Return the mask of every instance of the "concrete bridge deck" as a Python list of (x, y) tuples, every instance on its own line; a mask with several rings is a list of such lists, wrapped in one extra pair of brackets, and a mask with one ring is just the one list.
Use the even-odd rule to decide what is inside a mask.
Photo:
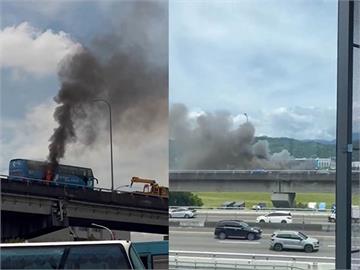
[[(245, 192), (335, 192), (335, 171), (310, 170), (186, 170), (170, 171), (169, 175), (170, 191), (179, 191), (228, 192), (232, 191)], [(352, 175), (353, 187), (353, 192), (359, 192), (360, 175), (360, 171), (354, 171)]]
[(69, 188), (61, 186), (48, 186), (41, 183), (13, 181), (1, 178), (1, 211), (2, 239), (13, 238), (17, 237), (24, 238), (28, 238), (69, 226), (75, 226), (90, 227), (92, 223), (97, 223), (108, 227), (112, 229), (167, 234), (168, 230), (168, 199), (155, 196), (149, 196), (137, 193), (130, 193), (110, 192), (102, 190), (94, 190), (78, 188)]

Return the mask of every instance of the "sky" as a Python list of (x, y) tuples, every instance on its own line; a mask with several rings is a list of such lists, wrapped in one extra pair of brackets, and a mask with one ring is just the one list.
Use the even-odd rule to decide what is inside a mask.
[[(85, 48), (91, 48), (105, 59), (109, 51), (103, 49), (110, 44), (106, 44), (114, 32), (120, 40), (118, 46), (125, 50), (131, 51), (130, 47), (143, 46), (136, 39), (146, 30), (149, 34), (146, 38), (150, 45), (166, 40), (159, 54), (152, 55), (153, 50), (149, 49), (149, 59), (143, 60), (161, 65), (150, 57), (166, 58), (166, 71), (163, 76), (167, 77), (167, 19), (167, 6), (163, 17), (151, 19), (152, 13), (145, 16), (152, 24), (145, 29), (138, 28), (139, 33), (130, 37), (127, 27), (123, 22), (134, 20), (134, 28), (140, 25), (135, 12), (142, 12), (147, 9), (134, 10), (135, 4), (128, 1), (55, 1), (47, 0), (33, 1), (29, 0), (23, 1), (17, 0), (13, 1), (1, 0), (1, 26), (0, 39), (2, 54), (0, 62), (1, 74), (1, 129), (0, 144), (1, 148), (0, 173), (7, 174), (9, 160), (15, 158), (24, 158), (38, 160), (47, 160), (49, 139), (58, 125), (53, 116), (57, 103), (53, 100), (62, 85), (57, 73), (68, 58)], [(154, 179), (167, 186), (168, 178), (168, 154), (167, 115), (158, 126), (144, 130), (135, 126), (132, 131), (124, 130), (124, 122), (113, 123), (114, 165), (115, 187), (129, 184), (132, 176)], [(90, 146), (85, 143), (85, 137), (78, 136), (77, 140), (67, 145), (65, 156), (60, 163), (93, 168), (94, 176), (99, 179), (99, 187), (110, 187), (110, 159), (108, 115), (104, 106), (99, 105), (98, 109), (102, 112), (95, 117), (103, 117), (100, 122), (96, 141)], [(138, 111), (129, 109), (122, 112), (125, 116)], [(113, 122), (123, 116), (113, 115)], [(162, 109), (168, 111), (167, 100)], [(133, 115), (135, 125), (139, 122)], [(167, 98), (167, 88), (164, 94)], [(113, 108), (116, 114), (118, 108)], [(79, 135), (85, 132), (81, 129)]]
[(233, 1), (216, 1), (171, 1), (169, 9), (170, 34), (169, 32), (170, 104), (179, 103), (185, 104), (191, 113), (190, 118), (199, 115), (216, 111), (228, 111), (233, 117), (235, 126), (245, 122), (244, 112), (256, 128), (256, 136), (262, 135), (276, 137), (287, 137), (299, 139), (311, 139), (334, 140), (336, 127), (336, 86), (337, 2), (332, 0), (323, 0), (311, 1), (301, 0), (285, 1), (281, 0)]
[[(185, 1), (175, 0), (169, 2), (169, 17), (161, 23), (169, 25), (169, 31), (163, 34), (168, 40), (169, 104), (181, 103), (187, 106), (190, 118), (194, 118), (207, 112), (226, 111), (232, 115), (234, 126), (245, 123), (245, 112), (256, 129), (255, 136), (289, 137), (299, 139), (335, 140), (336, 126), (336, 56), (337, 34), (337, 2), (333, 0), (318, 0), (314, 1), (300, 0), (245, 0), (233, 1), (207, 0)], [(12, 158), (24, 158), (44, 160), (48, 153), (49, 138), (57, 124), (52, 117), (57, 104), (53, 100), (61, 86), (56, 72), (64, 57), (75, 52), (80, 47), (92, 47), (97, 36), (119, 31), (117, 21), (130, 13), (129, 8), (122, 4), (130, 1), (93, 0), (63, 1), (1, 0), (1, 27), (0, 37), (2, 56), (0, 61), (1, 75), (1, 148), (0, 173), (7, 173), (8, 161)], [(136, 132), (131, 140), (120, 132), (114, 136), (114, 152), (116, 183), (124, 186), (133, 175), (157, 179), (162, 183), (167, 183), (168, 145), (167, 124), (157, 130), (153, 130), (148, 137)], [(109, 187), (108, 177), (110, 167), (107, 125), (104, 119), (104, 126), (99, 132), (100, 140), (90, 147), (85, 146), (81, 139), (69, 145), (63, 163), (91, 167), (103, 186)], [(360, 113), (360, 104), (355, 102), (355, 109)], [(359, 113), (353, 118), (360, 123)], [(153, 39), (159, 39), (158, 35), (153, 35)]]

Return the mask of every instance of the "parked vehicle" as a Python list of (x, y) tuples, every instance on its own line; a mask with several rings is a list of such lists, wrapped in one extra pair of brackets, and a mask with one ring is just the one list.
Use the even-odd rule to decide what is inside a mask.
[(228, 238), (244, 238), (250, 240), (254, 240), (260, 238), (261, 238), (262, 230), (259, 228), (249, 226), (248, 224), (240, 220), (222, 220), (224, 221), (219, 221), (216, 225), (214, 233), (216, 239), (217, 238), (218, 238), (222, 240)]
[(0, 244), (1, 252), (1, 268), (4, 269), (145, 269), (143, 264), (131, 242), (127, 241), (122, 241), (86, 241), (64, 242), (28, 243), (4, 244)]
[(151, 179), (147, 179), (136, 177), (132, 177), (130, 187), (132, 187), (134, 183), (140, 183), (145, 184), (142, 192), (144, 194), (157, 196), (167, 198), (169, 197), (169, 191), (168, 187), (162, 186), (159, 185), (156, 181)]
[(245, 209), (245, 202), (243, 201), (239, 201), (235, 203), (232, 207), (236, 209)]
[(223, 203), (222, 203), (220, 207), (218, 208), (222, 209), (225, 209), (233, 206), (236, 202), (234, 201), (227, 201)]
[(245, 202), (243, 201), (237, 201), (239, 202), (233, 201), (227, 201), (229, 202), (225, 202), (221, 205), (220, 209), (244, 209), (245, 207)]
[(169, 210), (169, 218), (194, 218), (196, 215), (196, 210), (192, 210), (188, 208), (182, 207), (178, 207), (180, 208), (170, 209)]
[(270, 248), (276, 251), (280, 251), (284, 249), (292, 249), (303, 250), (306, 252), (312, 252), (319, 249), (319, 240), (315, 238), (308, 237), (308, 236), (300, 232), (296, 231), (278, 231), (271, 235), (271, 237)]
[(263, 215), (256, 218), (256, 221), (259, 223), (292, 223), (292, 216), (290, 212), (286, 211), (275, 211), (277, 212), (272, 212), (266, 215)]
[(257, 204), (252, 206), (252, 209), (255, 210), (260, 210), (266, 208), (266, 203), (260, 202)]

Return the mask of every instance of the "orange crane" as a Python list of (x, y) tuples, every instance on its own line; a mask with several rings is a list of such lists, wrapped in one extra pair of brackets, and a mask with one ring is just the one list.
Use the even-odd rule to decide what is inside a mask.
[(169, 194), (169, 192), (168, 187), (162, 186), (159, 185), (155, 180), (139, 178), (140, 177), (132, 177), (130, 187), (132, 187), (133, 183), (143, 183), (145, 184), (142, 192), (145, 194), (153, 195), (157, 196), (164, 197), (168, 198)]

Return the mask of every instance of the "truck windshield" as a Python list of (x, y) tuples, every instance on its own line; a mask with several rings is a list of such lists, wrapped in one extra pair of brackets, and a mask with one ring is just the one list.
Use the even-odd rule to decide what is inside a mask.
[(57, 269), (59, 268), (61, 259), (64, 253), (65, 249), (64, 247), (24, 247), (22, 248), (14, 247), (12, 248), (1, 248), (1, 269)]

